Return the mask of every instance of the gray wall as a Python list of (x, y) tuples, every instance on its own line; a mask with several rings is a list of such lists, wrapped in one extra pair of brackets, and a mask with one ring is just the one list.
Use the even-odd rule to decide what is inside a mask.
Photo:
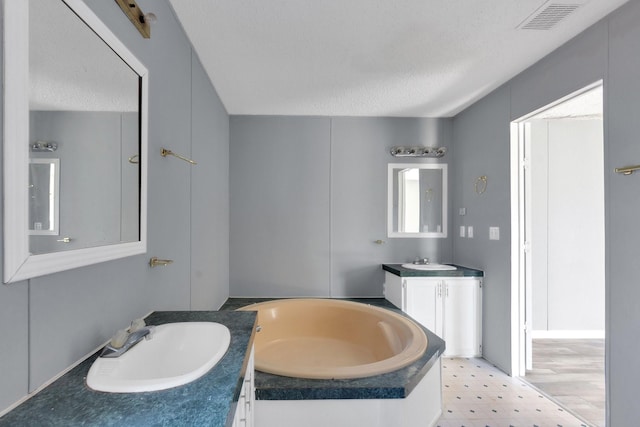
[(322, 118), (254, 117), (232, 116), (230, 122), (230, 213), (230, 294), (236, 296), (271, 296), (275, 297), (298, 296), (328, 296), (330, 292), (330, 175), (329, 171), (330, 151), (330, 120)]
[[(228, 295), (228, 269), (225, 252), (228, 245), (228, 115), (204, 73), (167, 1), (139, 1), (142, 10), (151, 10), (159, 17), (150, 40), (144, 40), (115, 3), (98, 0), (87, 0), (88, 4), (149, 69), (150, 80), (149, 125), (148, 254), (141, 255), (72, 270), (0, 287), (0, 412), (107, 340), (115, 330), (127, 325), (130, 320), (154, 310), (218, 309)], [(162, 158), (159, 153), (162, 146), (184, 155), (197, 157), (198, 165), (193, 166), (174, 158)], [(147, 262), (151, 256), (174, 259), (175, 263), (165, 268), (150, 269)], [(198, 251), (199, 257), (191, 257), (191, 251)]]
[[(640, 43), (640, 2), (634, 0), (583, 33), (456, 117), (454, 121), (454, 160), (455, 170), (454, 209), (460, 206), (472, 207), (463, 220), (483, 225), (477, 240), (454, 238), (454, 258), (457, 262), (474, 264), (486, 271), (483, 314), (484, 355), (505, 370), (510, 371), (510, 304), (511, 300), (510, 265), (509, 122), (600, 79), (604, 79), (605, 99), (604, 117), (605, 141), (606, 325), (607, 340), (606, 349), (607, 361), (606, 372), (609, 407), (607, 425), (618, 426), (635, 425), (639, 416), (634, 386), (640, 379), (640, 371), (634, 368), (640, 348), (637, 333), (640, 326), (640, 313), (637, 309), (640, 298), (640, 265), (637, 261), (637, 242), (640, 238), (637, 222), (640, 212), (640, 200), (637, 196), (640, 183), (637, 175), (623, 176), (613, 172), (614, 167), (640, 163), (640, 146), (637, 142), (637, 118), (640, 113), (640, 60), (636, 48)], [(470, 188), (473, 177), (483, 173), (489, 175), (489, 186), (484, 197), (477, 197)], [(501, 226), (501, 241), (489, 241), (484, 230), (490, 224)]]
[[(389, 153), (390, 148), (397, 145), (419, 145), (451, 147), (451, 119), (387, 118), (336, 118), (332, 120), (331, 145), (331, 278), (332, 296), (359, 296), (376, 297), (382, 295), (383, 271), (379, 265), (383, 263), (411, 261), (418, 257), (444, 262), (452, 261), (450, 230), (449, 237), (443, 239), (405, 238), (387, 238), (387, 171), (389, 163), (450, 163), (450, 153), (439, 159), (394, 158)], [(374, 244), (377, 239), (386, 241), (383, 245)]]
[[(483, 292), (483, 356), (506, 371), (510, 372), (510, 306), (511, 302), (510, 263), (510, 233), (509, 110), (509, 89), (503, 87), (480, 101), (456, 117), (453, 124), (453, 136), (454, 142), (452, 174), (453, 185), (451, 190), (453, 210), (452, 220), (454, 233), (453, 238), (453, 260), (460, 264), (482, 269), (485, 273)], [(487, 190), (481, 195), (476, 194), (474, 186), (477, 177), (487, 175)], [(474, 238), (460, 237), (458, 231), (460, 226), (474, 226)], [(489, 240), (489, 229), (492, 225), (500, 228), (500, 240)], [(466, 216), (457, 215), (459, 208), (466, 208)]]
[(192, 67), (191, 156), (198, 161), (198, 165), (190, 168), (191, 175), (191, 310), (208, 310), (220, 307), (229, 296), (229, 117), (195, 54), (192, 54), (193, 62)]
[[(235, 296), (381, 296), (384, 278), (380, 264), (412, 260), (418, 256), (446, 262), (451, 261), (451, 239), (386, 238), (387, 163), (431, 162), (435, 159), (394, 159), (388, 152), (393, 145), (434, 145), (450, 147), (451, 133), (451, 119), (371, 118), (325, 118), (232, 116), (231, 121), (230, 177), (231, 186), (230, 293)], [(375, 240), (385, 240), (385, 245), (374, 244)], [(446, 157), (439, 162), (447, 162), (450, 158)]]
[[(30, 250), (34, 253), (43, 253), (76, 249), (135, 240), (139, 239), (139, 165), (129, 163), (127, 158), (138, 153), (138, 118), (136, 113), (75, 111), (30, 111), (30, 140), (54, 141), (59, 145), (55, 152), (30, 152), (30, 158), (60, 158), (60, 186), (64, 191), (59, 192), (60, 208), (60, 224), (59, 235), (30, 235)], [(71, 237), (70, 243), (57, 242), (63, 237)], [(114, 175), (118, 175), (120, 179), (114, 179)]]

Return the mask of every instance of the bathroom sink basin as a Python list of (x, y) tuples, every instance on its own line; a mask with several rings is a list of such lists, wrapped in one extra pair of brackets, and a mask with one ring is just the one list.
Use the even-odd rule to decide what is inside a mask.
[(409, 269), (419, 270), (426, 271), (433, 271), (454, 270), (458, 269), (455, 266), (439, 264), (431, 264), (433, 263), (425, 264), (418, 264), (408, 263), (406, 264), (402, 264), (402, 267)]
[(141, 392), (161, 390), (185, 384), (197, 379), (206, 373), (217, 364), (227, 351), (230, 341), (230, 333), (227, 327), (218, 323), (208, 322), (185, 322), (164, 324), (155, 327), (150, 339), (144, 339), (118, 358), (98, 357), (89, 370), (86, 381), (90, 388), (99, 391), (119, 393)]

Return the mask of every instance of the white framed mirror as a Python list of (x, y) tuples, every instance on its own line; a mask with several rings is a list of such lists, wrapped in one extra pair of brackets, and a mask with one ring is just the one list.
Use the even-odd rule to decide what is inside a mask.
[[(3, 154), (4, 178), (4, 284), (146, 252), (146, 233), (148, 72), (144, 66), (90, 9), (82, 0), (4, 0), (4, 131)], [(47, 170), (57, 172), (58, 188), (48, 197), (53, 209), (46, 212), (47, 221), (34, 219), (30, 204), (30, 174), (33, 164), (55, 164)], [(37, 145), (55, 153), (34, 152)]]
[(430, 164), (402, 163), (402, 164), (388, 164), (388, 194), (387, 233), (388, 237), (419, 238), (447, 238), (447, 208), (448, 204), (447, 185), (447, 164)]

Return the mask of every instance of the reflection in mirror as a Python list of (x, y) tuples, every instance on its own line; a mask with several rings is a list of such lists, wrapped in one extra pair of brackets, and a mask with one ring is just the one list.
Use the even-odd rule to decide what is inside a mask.
[[(4, 0), (4, 31), (5, 101), (4, 110), (4, 191), (5, 195), (4, 234), (4, 282), (8, 283), (81, 266), (146, 252), (146, 228), (147, 70), (81, 0)], [(47, 161), (50, 180), (54, 169), (59, 183), (55, 192), (44, 191)], [(129, 158), (135, 156), (138, 162), (128, 162)], [(57, 202), (59, 209), (50, 209)]]
[(443, 238), (447, 236), (447, 164), (389, 164), (388, 175), (388, 237), (434, 237)]
[(32, 235), (59, 235), (59, 191), (60, 161), (56, 158), (48, 159), (31, 159), (29, 170), (29, 233)]
[[(138, 101), (139, 76), (99, 37), (61, 1), (41, 0), (29, 0), (29, 71), (30, 141), (54, 141), (57, 147), (57, 154), (66, 166), (60, 173), (62, 192), (60, 198), (60, 234), (69, 239), (30, 233), (30, 253), (37, 254), (135, 241), (139, 240), (138, 226), (139, 222), (138, 203), (139, 176), (138, 165), (129, 163), (123, 153), (136, 154), (139, 150)], [(45, 154), (32, 150), (31, 158)]]

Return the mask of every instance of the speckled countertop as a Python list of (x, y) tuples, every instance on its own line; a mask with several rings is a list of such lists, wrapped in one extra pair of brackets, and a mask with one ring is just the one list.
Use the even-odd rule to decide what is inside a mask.
[(22, 404), (0, 418), (0, 426), (157, 426), (178, 425), (201, 426), (231, 426), (243, 380), (249, 348), (252, 344), (256, 317), (256, 312), (203, 311), (199, 312), (180, 311), (176, 312), (155, 312), (146, 318), (147, 324), (156, 325), (167, 323), (193, 321), (208, 321), (220, 323), (228, 327), (231, 333), (231, 341), (228, 351), (218, 364), (201, 378), (182, 386), (160, 391), (137, 393), (107, 393), (93, 391), (86, 386), (85, 379), (90, 366), (97, 357), (96, 353)]
[(432, 271), (416, 270), (402, 267), (402, 264), (383, 264), (382, 266), (383, 270), (402, 277), (484, 277), (484, 271), (453, 264), (448, 264), (456, 267), (456, 270), (438, 270)]
[[(355, 379), (325, 380), (292, 378), (264, 373), (256, 370), (254, 379), (256, 400), (294, 400), (317, 399), (389, 399), (406, 397), (439, 358), (444, 351), (445, 345), (444, 341), (427, 329), (423, 328), (427, 336), (428, 346), (426, 352), (419, 360), (408, 366), (396, 371), (372, 377)], [(253, 303), (273, 300), (273, 298), (248, 299), (242, 298), (230, 298), (220, 310), (232, 310)], [(403, 314), (398, 308), (383, 298), (348, 299), (350, 300), (383, 307)]]

